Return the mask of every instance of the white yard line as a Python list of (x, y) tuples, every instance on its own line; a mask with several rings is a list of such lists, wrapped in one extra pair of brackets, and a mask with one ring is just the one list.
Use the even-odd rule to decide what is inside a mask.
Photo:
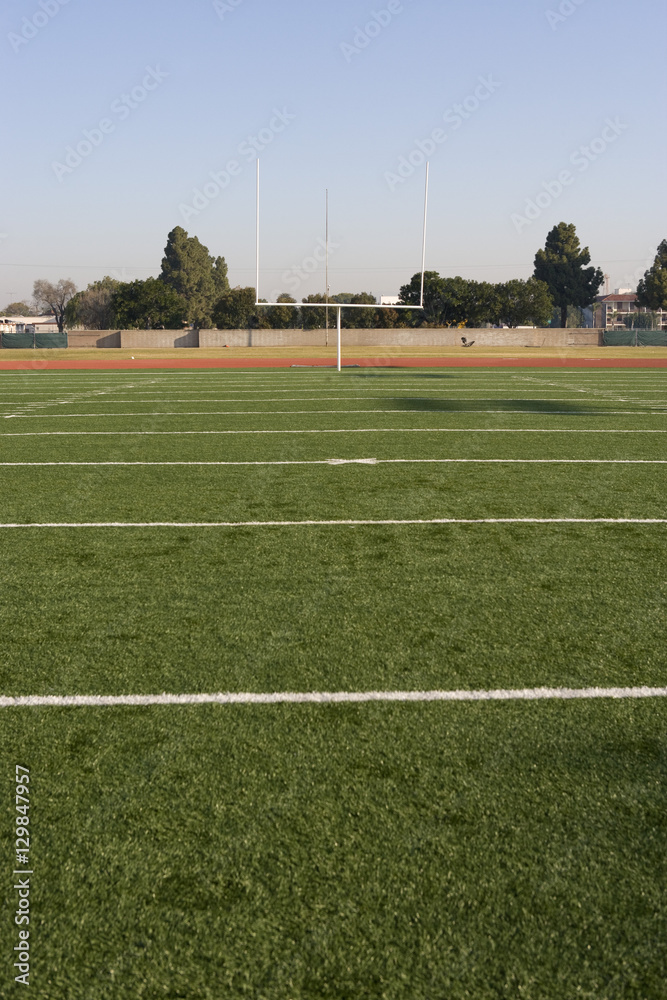
[(389, 519), (303, 520), (298, 521), (172, 522), (59, 522), (37, 523), (0, 523), (0, 529), (89, 528), (229, 528), (252, 527), (261, 528), (274, 527), (397, 526), (428, 525), (531, 524), (613, 524), (660, 525), (667, 524), (667, 518), (540, 518), (528, 517), (526, 518), (482, 518)]
[[(407, 393), (427, 398), (437, 395), (475, 392), (487, 396), (491, 394), (502, 397), (535, 392), (535, 387), (521, 389), (511, 386), (497, 388), (465, 386), (441, 388), (419, 386), (409, 387), (386, 386), (378, 387), (364, 387), (356, 386), (349, 388), (335, 387), (336, 392), (349, 393), (364, 393), (355, 398), (368, 398), (371, 393), (379, 393), (389, 396), (395, 393)], [(115, 391), (128, 393), (129, 399), (119, 401), (126, 402), (156, 402), (155, 397), (160, 397), (164, 394), (158, 390), (151, 392), (136, 386), (148, 398), (140, 399), (129, 393), (126, 385), (115, 390), (111, 388), (90, 390), (86, 393), (70, 393), (65, 395), (74, 396), (105, 395)], [(260, 394), (298, 392), (305, 394), (332, 390), (333, 386), (301, 389), (291, 386), (285, 389), (270, 388), (266, 389), (253, 388), (247, 390), (235, 388), (231, 391), (243, 394), (244, 399), (251, 393)], [(208, 401), (206, 397), (214, 394), (221, 395), (219, 387), (208, 390), (186, 390), (176, 386), (170, 386), (171, 391), (175, 390), (188, 395), (190, 399), (168, 401), (188, 402), (193, 401)], [(33, 401), (17, 401), (17, 397), (25, 394), (3, 395), (3, 405), (42, 405), (57, 404), (58, 400), (44, 398), (45, 394), (40, 392), (41, 399)], [(561, 399), (568, 398), (556, 393), (577, 391), (584, 395), (588, 390), (577, 390), (576, 387), (564, 386), (550, 389), (549, 394), (535, 397), (541, 399)], [(651, 389), (631, 390), (665, 398), (663, 390)], [(614, 400), (622, 401), (626, 400), (598, 390), (595, 394)], [(318, 398), (351, 398), (346, 396), (336, 397), (317, 397)], [(223, 396), (219, 401), (228, 401), (229, 397)], [(293, 397), (303, 402), (309, 398)], [(281, 401), (285, 397), (279, 396), (273, 401)]]
[[(527, 399), (570, 401), (580, 402), (585, 390), (578, 390), (568, 386), (552, 389), (547, 393), (534, 396), (535, 388), (519, 389), (512, 386), (506, 388), (466, 387), (437, 388), (427, 387), (395, 387), (364, 388), (357, 386), (348, 389), (335, 386), (336, 393), (356, 393), (356, 396), (306, 396), (305, 394), (321, 393), (323, 387), (311, 389), (298, 389), (294, 387), (283, 389), (235, 389), (231, 391), (243, 396), (238, 401), (271, 402), (289, 399), (302, 402), (324, 399), (372, 398), (371, 394), (381, 394), (386, 397), (397, 393), (426, 398), (444, 395), (457, 399), (468, 399), (477, 400), (480, 394), (487, 398), (491, 396), (503, 398), (532, 393)], [(17, 399), (17, 394), (3, 396), (2, 406), (37, 406), (60, 405), (67, 402), (75, 402), (75, 397), (103, 396), (122, 391), (126, 392), (127, 399), (116, 397), (113, 402), (159, 402), (162, 392), (147, 392), (142, 388), (144, 399), (128, 393), (126, 386), (116, 389), (97, 389), (82, 393), (66, 393), (67, 400), (43, 398), (32, 401)], [(171, 386), (189, 399), (166, 398), (165, 402), (230, 402), (233, 398), (221, 394), (219, 389), (190, 391)], [(596, 391), (594, 397), (600, 401), (644, 402), (644, 400), (620, 397), (609, 392)], [(275, 396), (265, 399), (266, 394), (300, 392), (298, 397)], [(648, 388), (642, 391), (665, 400), (665, 394)], [(557, 393), (579, 391), (579, 397), (564, 396)], [(456, 395), (463, 393), (476, 392), (476, 397)], [(253, 393), (255, 398), (248, 399), (248, 395)], [(209, 399), (210, 395), (218, 398)]]
[(110, 431), (68, 431), (0, 432), (0, 437), (68, 436), (157, 436), (256, 435), (349, 434), (374, 433), (458, 433), (462, 434), (479, 433), (560, 433), (573, 434), (577, 433), (644, 434), (662, 434), (667, 433), (666, 429), (583, 429), (489, 428), (364, 428), (304, 429), (207, 430), (141, 431), (132, 430)]
[[(4, 390), (13, 397), (35, 396), (40, 397), (78, 391), (115, 391), (149, 392), (157, 394), (163, 391), (181, 391), (190, 394), (232, 391), (255, 392), (282, 391), (315, 392), (334, 388), (349, 391), (391, 392), (397, 390), (423, 392), (467, 390), (472, 391), (500, 391), (505, 392), (530, 391), (528, 387), (520, 389), (515, 382), (502, 382), (498, 380), (452, 379), (445, 385), (435, 385), (430, 381), (386, 380), (380, 385), (365, 385), (359, 380), (350, 385), (343, 387), (338, 379), (314, 380), (307, 387), (300, 379), (298, 384), (281, 380), (243, 381), (242, 385), (234, 381), (220, 381), (201, 384), (171, 380), (162, 383), (153, 379), (144, 381), (134, 380), (132, 385), (108, 383), (53, 383), (36, 389), (26, 389), (21, 385), (8, 385), (0, 379), (0, 391)], [(640, 384), (633, 382), (590, 383), (590, 389), (601, 391), (624, 390), (628, 392), (665, 392), (667, 381), (645, 381)], [(554, 391), (590, 392), (588, 383), (573, 384), (562, 382), (554, 382), (549, 384)], [(533, 390), (541, 384), (537, 380), (531, 383)]]
[[(117, 387), (112, 387), (105, 389), (93, 389), (82, 392), (72, 392), (66, 393), (66, 399), (56, 400), (52, 399), (14, 404), (13, 402), (10, 404), (3, 400), (2, 405), (9, 406), (13, 409), (22, 407), (24, 411), (29, 410), (41, 409), (57, 405), (74, 405), (78, 402), (85, 401), (88, 403), (94, 402), (89, 398), (92, 396), (108, 396), (110, 392), (121, 391), (126, 391), (135, 387), (133, 382), (129, 382)], [(26, 393), (21, 393), (18, 395), (26, 395)], [(25, 414), (15, 414), (18, 416)]]
[(622, 699), (647, 699), (667, 697), (667, 687), (597, 687), (583, 688), (549, 687), (514, 689), (478, 690), (387, 691), (337, 692), (201, 693), (138, 695), (56, 695), (0, 696), (0, 708), (68, 707), (131, 707), (205, 705), (345, 704), (350, 703), (413, 703), (515, 701)]
[(395, 459), (355, 458), (349, 459), (332, 458), (324, 460), (205, 461), (58, 461), (36, 462), (0, 462), (0, 467), (39, 467), (82, 466), (87, 467), (110, 466), (295, 466), (328, 465), (334, 466), (349, 465), (409, 464), (565, 464), (660, 465), (667, 464), (667, 460), (641, 459), (567, 459), (563, 458), (541, 459), (493, 458), (404, 458)]
[[(364, 409), (288, 410), (272, 410), (192, 411), (127, 412), (117, 413), (104, 412), (100, 413), (58, 413), (52, 414), (38, 413), (0, 415), (7, 419), (37, 419), (72, 418), (93, 418), (108, 417), (112, 418), (131, 417), (176, 417), (222, 415), (228, 416), (245, 415), (271, 416), (276, 415), (369, 414), (397, 414), (430, 412), (419, 408), (381, 409), (373, 407)], [(660, 411), (651, 410), (647, 411), (626, 410), (616, 411), (605, 410), (600, 412), (600, 416), (613, 415), (661, 415)], [(440, 411), (449, 415), (456, 412), (473, 413), (542, 413), (543, 411), (529, 411), (490, 410)], [(560, 413), (566, 415), (593, 415), (589, 409), (585, 411), (551, 411), (551, 415)]]
[(619, 386), (601, 387), (590, 385), (580, 388), (578, 384), (569, 384), (561, 382), (552, 382), (542, 378), (527, 376), (515, 375), (511, 377), (516, 381), (528, 382), (534, 385), (549, 387), (552, 391), (555, 387), (558, 391), (565, 390), (592, 395), (597, 398), (607, 399), (618, 402), (636, 402), (640, 401), (627, 397), (638, 392), (647, 392), (656, 393), (655, 389), (632, 388), (622, 396), (616, 394)]

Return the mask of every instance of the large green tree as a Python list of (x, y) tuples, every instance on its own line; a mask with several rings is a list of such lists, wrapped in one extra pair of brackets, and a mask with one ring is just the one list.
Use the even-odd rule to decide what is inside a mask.
[(123, 329), (155, 329), (159, 328), (180, 329), (185, 321), (187, 313), (187, 303), (183, 297), (159, 280), (151, 277), (143, 281), (139, 280), (120, 284), (113, 296), (110, 307), (114, 315), (116, 324)]
[(544, 250), (538, 250), (535, 257), (534, 278), (545, 283), (556, 307), (560, 310), (561, 327), (567, 327), (567, 306), (576, 306), (583, 308), (592, 304), (598, 291), (604, 280), (603, 272), (599, 268), (589, 267), (591, 256), (588, 248), (581, 248), (574, 224), (568, 224), (561, 222), (552, 229), (547, 236)]
[(659, 245), (653, 265), (645, 273), (643, 278), (639, 281), (637, 289), (637, 305), (653, 310), (667, 310), (667, 240), (663, 240)]
[[(406, 314), (408, 321), (417, 325), (421, 325), (427, 317), (434, 320), (439, 313), (439, 302), (442, 291), (442, 284), (443, 280), (437, 271), (424, 271), (424, 314), (420, 309)], [(411, 281), (399, 289), (399, 304), (419, 306), (421, 291), (421, 271), (412, 276)]]
[(187, 320), (195, 326), (200, 328), (212, 325), (213, 313), (216, 305), (229, 288), (226, 263), (223, 257), (215, 258), (209, 255), (208, 248), (201, 244), (197, 237), (190, 237), (182, 227), (178, 226), (168, 234), (159, 280), (179, 294), (187, 304)]
[[(303, 329), (321, 329), (326, 327), (326, 309), (323, 305), (322, 309), (314, 308), (300, 309), (300, 317)], [(315, 304), (327, 302), (325, 295), (319, 293), (315, 293), (302, 298), (302, 303), (310, 303)], [(329, 296), (329, 319), (330, 325), (336, 323), (336, 311), (331, 306), (333, 300)]]
[(512, 328), (525, 325), (547, 326), (553, 313), (553, 302), (546, 283), (530, 277), (527, 281), (516, 279), (495, 286), (495, 321), (500, 325), (506, 325)]
[[(491, 283), (471, 281), (458, 276), (451, 278), (442, 278), (436, 271), (426, 271), (424, 277), (424, 309), (412, 314), (413, 323), (418, 326), (455, 327), (477, 327), (484, 323), (491, 321), (494, 311), (495, 297), (495, 287)], [(400, 288), (400, 300), (402, 304), (419, 305), (421, 290), (421, 273), (417, 272), (408, 284)]]
[(237, 287), (225, 291), (218, 300), (213, 311), (213, 321), (218, 329), (247, 329), (259, 325), (258, 311), (255, 302), (255, 289), (251, 287)]
[[(350, 329), (368, 329), (377, 327), (378, 319), (378, 309), (372, 308), (378, 304), (376, 298), (372, 293), (363, 292), (345, 295), (348, 304), (368, 306), (370, 308), (347, 310), (343, 310), (341, 317), (341, 326)], [(336, 310), (333, 314), (333, 325), (336, 325)], [(343, 304), (341, 296), (335, 296), (336, 300)], [(332, 325), (332, 317), (330, 312), (330, 325)]]
[(299, 309), (287, 304), (289, 303), (296, 304), (296, 300), (287, 293), (281, 293), (277, 298), (277, 302), (286, 303), (283, 305), (271, 306), (259, 310), (260, 316), (265, 313), (268, 327), (274, 329), (290, 329), (296, 327), (299, 321)]

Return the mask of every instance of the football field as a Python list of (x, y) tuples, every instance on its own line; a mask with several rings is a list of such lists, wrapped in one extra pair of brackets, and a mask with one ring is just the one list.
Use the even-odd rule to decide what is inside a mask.
[[(0, 372), (0, 743), (3, 773), (3, 998), (23, 995), (12, 956), (18, 943), (16, 871), (29, 871), (30, 994), (43, 1000), (237, 1000), (664, 1000), (667, 977), (667, 374), (664, 369), (257, 369)], [(19, 859), (14, 792), (22, 775), (29, 846)]]

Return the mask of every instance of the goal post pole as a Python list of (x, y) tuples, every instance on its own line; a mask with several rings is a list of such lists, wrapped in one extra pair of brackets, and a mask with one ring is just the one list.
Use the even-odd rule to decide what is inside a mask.
[(329, 206), (328, 189), (326, 189), (325, 196), (325, 299), (327, 304), (325, 311), (326, 332), (325, 337), (325, 346), (328, 346), (329, 330), (329, 309), (328, 305), (329, 289)]
[(420, 308), (423, 308), (424, 302), (424, 280), (426, 253), (427, 214), (428, 208), (429, 172), (429, 164), (428, 160), (426, 164), (425, 186), (424, 209), (422, 252), (421, 285), (420, 304)]
[(341, 369), (341, 307), (342, 306), (338, 305), (337, 310), (337, 369), (339, 373)]
[(256, 304), (259, 304), (259, 288), (260, 266), (260, 161), (257, 157), (256, 166)]

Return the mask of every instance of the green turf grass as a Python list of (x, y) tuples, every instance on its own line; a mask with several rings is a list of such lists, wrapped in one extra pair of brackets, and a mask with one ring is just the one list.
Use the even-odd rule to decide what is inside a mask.
[[(44, 1000), (117, 1000), (121, 997), (292, 1000), (433, 1000), (558, 1000), (577, 996), (608, 1000), (663, 1000), (666, 969), (664, 888), (666, 704), (540, 704), (531, 705), (208, 708), (12, 711), (4, 719), (2, 746), (8, 759), (17, 753), (31, 767), (35, 848), (31, 932), (35, 956), (30, 994)], [(9, 882), (4, 879), (3, 939), (12, 941)], [(22, 995), (5, 981), (2, 996)], [(10, 849), (6, 808), (3, 840)]]
[[(120, 997), (285, 1000), (663, 1000), (667, 974), (665, 878), (666, 703), (661, 701), (469, 704), (0, 710), (0, 755), (9, 788), (17, 762), (31, 767), (34, 956), (30, 992), (42, 1000), (115, 1000)], [(474, 525), (452, 526), (225, 529), (0, 529), (0, 693), (10, 695), (313, 690), (397, 690), (553, 686), (666, 685), (667, 526)], [(0, 374), (0, 461), (243, 461), (348, 458), (666, 458), (667, 435), (633, 432), (667, 429), (666, 380), (662, 372), (483, 371), (472, 372), (206, 373)], [(308, 517), (665, 516), (667, 465), (379, 465), (258, 467), (0, 467), (1, 521), (302, 519)], [(13, 436), (28, 430), (360, 429), (386, 428), (375, 434)], [(14, 946), (15, 892), (3, 882), (5, 957)], [(8, 873), (13, 862), (13, 805), (8, 796), (0, 835)], [(0, 998), (20, 996), (7, 956), (0, 977)], [(480, 433), (472, 429), (538, 429), (547, 433)], [(398, 433), (400, 428), (447, 428), (444, 434)], [(630, 430), (631, 434), (570, 434), (585, 429)]]
[(4, 693), (158, 693), (163, 691), (397, 689), (664, 684), (667, 655), (662, 621), (667, 593), (666, 526), (457, 526), (255, 529), (29, 529), (5, 539), (0, 563), (3, 582), (0, 618), (3, 652), (0, 687)]

